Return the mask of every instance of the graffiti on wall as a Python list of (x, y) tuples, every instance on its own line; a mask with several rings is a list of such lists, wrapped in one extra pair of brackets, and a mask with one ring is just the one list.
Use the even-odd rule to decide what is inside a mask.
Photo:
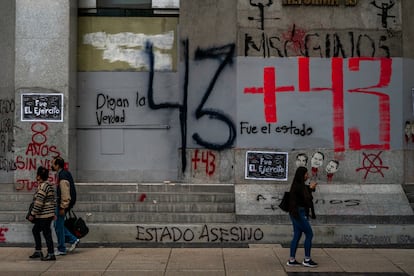
[(103, 93), (99, 93), (96, 97), (96, 120), (98, 125), (108, 124), (125, 123), (125, 109), (129, 107), (129, 102), (128, 98), (115, 98)]
[(378, 1), (378, 2), (375, 0), (371, 2), (371, 6), (372, 5), (379, 10), (379, 13), (377, 15), (381, 17), (381, 21), (382, 25), (383, 28), (387, 29), (389, 25), (388, 21), (393, 19), (395, 24), (395, 18), (397, 18), (393, 15), (391, 15), (391, 11), (395, 4), (395, 2), (394, 0), (384, 1)]
[[(16, 166), (17, 170), (27, 172), (36, 171), (39, 166), (42, 166), (50, 170), (51, 168), (51, 160), (55, 157), (61, 156), (61, 153), (56, 145), (48, 143), (48, 133), (49, 127), (48, 123), (42, 122), (36, 122), (31, 124), (31, 130), (32, 134), (31, 139), (27, 146), (24, 154), (16, 156)], [(38, 186), (38, 182), (33, 179), (21, 178), (16, 180), (16, 184), (15, 189), (19, 191), (22, 190), (28, 190), (30, 191)], [(49, 181), (53, 182), (53, 177)]]
[(15, 103), (14, 99), (0, 99), (0, 172), (7, 172), (16, 170), (16, 165), (14, 160), (10, 156), (14, 151), (13, 127), (14, 125), (13, 120), (15, 109)]
[(377, 63), (379, 66), (379, 73), (377, 79), (373, 80), (371, 84), (361, 87), (350, 88), (345, 91), (344, 86), (344, 64), (345, 60), (341, 58), (333, 58), (330, 60), (331, 72), (330, 78), (331, 82), (329, 87), (312, 87), (310, 66), (311, 60), (308, 58), (297, 58), (298, 69), (297, 78), (297, 87), (294, 85), (286, 85), (278, 86), (278, 76), (275, 66), (263, 68), (263, 86), (259, 87), (244, 87), (244, 94), (257, 94), (257, 96), (263, 98), (263, 114), (265, 122), (270, 123), (278, 123), (278, 107), (277, 94), (282, 93), (294, 93), (297, 91), (300, 93), (320, 93), (325, 91), (332, 94), (332, 134), (335, 152), (341, 152), (345, 151), (345, 124), (344, 93), (356, 93), (369, 95), (378, 102), (377, 111), (379, 122), (378, 144), (362, 144), (360, 132), (357, 127), (350, 127), (348, 130), (349, 148), (353, 150), (360, 150), (364, 149), (377, 150), (390, 150), (390, 95), (376, 90), (386, 87), (390, 84), (392, 73), (392, 59), (382, 58), (351, 58), (346, 60), (346, 67), (349, 72), (354, 72), (361, 75), (367, 74), (361, 68), (363, 63)]
[(192, 170), (195, 171), (202, 169), (204, 166), (205, 175), (208, 176), (213, 176), (216, 170), (216, 154), (214, 151), (208, 150), (202, 150), (196, 149), (193, 151), (193, 155), (191, 160), (192, 164)]
[(274, 36), (265, 33), (261, 36), (255, 34), (245, 34), (244, 39), (244, 56), (254, 56), (261, 55), (264, 57), (291, 57), (298, 56), (327, 58), (338, 57), (346, 58), (355, 57), (391, 57), (390, 47), (387, 44), (387, 36), (382, 34), (368, 34), (361, 31), (352, 31), (344, 33), (336, 32), (327, 32), (319, 31), (317, 32), (307, 31), (298, 27), (294, 24), (291, 29), (284, 32), (279, 36)]
[[(218, 143), (213, 141), (207, 141), (198, 133), (193, 133), (192, 138), (197, 144), (207, 149), (218, 150), (222, 150), (232, 146), (236, 137), (236, 129), (235, 125), (229, 116), (220, 110), (204, 107), (211, 94), (223, 70), (232, 65), (235, 48), (235, 44), (229, 44), (223, 46), (204, 49), (197, 48), (194, 54), (194, 59), (199, 61), (208, 60), (217, 60), (217, 69), (214, 73), (206, 90), (203, 94), (201, 101), (195, 110), (195, 118), (198, 120), (206, 118), (212, 121), (217, 121), (225, 124), (228, 128), (228, 136), (226, 141), (222, 143)], [(181, 149), (182, 169), (183, 173), (186, 169), (187, 163), (186, 151), (187, 147), (187, 130), (188, 102), (189, 68), (189, 41), (184, 39), (183, 44), (185, 65), (183, 95), (182, 102), (172, 102), (156, 103), (154, 100), (154, 62), (155, 58), (151, 42), (147, 44), (147, 52), (149, 59), (149, 66), (150, 68), (148, 90), (148, 103), (150, 108), (155, 110), (160, 109), (170, 108), (179, 110), (179, 116), (181, 132)]]
[[(125, 32), (128, 28), (119, 23), (115, 31), (106, 30), (102, 32), (95, 30), (82, 32), (83, 47), (95, 47), (105, 55), (109, 48), (123, 48), (118, 53), (123, 54), (132, 48), (139, 50), (140, 61), (144, 61), (142, 66), (149, 69), (149, 80), (146, 98), (150, 109), (173, 109), (178, 111), (180, 130), (181, 170), (186, 171), (187, 159), (191, 159), (192, 170), (203, 170), (208, 177), (215, 173), (215, 164), (210, 154), (203, 162), (201, 157), (191, 155), (203, 154), (201, 150), (187, 154), (188, 139), (202, 148), (213, 152), (233, 147), (237, 136), (250, 136), (244, 146), (249, 147), (248, 142), (261, 139), (265, 135), (274, 135), (274, 142), (283, 147), (283, 139), (296, 140), (302, 146), (305, 140), (312, 140), (316, 145), (320, 136), (328, 137), (322, 147), (334, 148), (335, 153), (341, 153), (347, 150), (389, 150), (391, 141), (390, 132), (390, 99), (387, 93), (382, 92), (390, 83), (392, 72), (392, 59), (386, 58), (395, 54), (389, 31), (394, 27), (396, 7), (392, 1), (380, 0), (364, 3), (363, 9), (369, 8), (366, 12), (380, 24), (374, 31), (355, 29), (345, 30), (309, 29), (301, 23), (284, 22), (283, 29), (276, 29), (282, 13), (276, 13), (274, 8), (284, 9), (274, 1), (249, 1), (250, 10), (247, 16), (250, 23), (247, 33), (243, 35), (245, 56), (255, 55), (260, 56), (257, 52), (263, 53), (263, 57), (277, 57), (304, 56), (294, 60), (298, 70), (294, 74), (292, 84), (286, 83), (291, 81), (290, 77), (280, 73), (281, 69), (277, 66), (266, 66), (248, 73), (252, 75), (260, 73), (263, 80), (242, 88), (244, 93), (263, 99), (263, 109), (249, 111), (249, 117), (234, 123), (225, 111), (213, 108), (212, 93), (220, 82), (224, 82), (222, 71), (233, 65), (235, 53), (235, 43), (197, 50), (193, 53), (189, 53), (188, 40), (181, 41), (183, 53), (180, 89), (178, 98), (166, 101), (155, 100), (164, 91), (153, 91), (157, 80), (154, 72), (159, 69), (158, 64), (163, 62), (163, 56), (158, 55), (163, 46), (173, 41), (175, 34), (163, 36), (169, 32), (160, 31), (152, 32), (146, 30), (140, 34)], [(326, 113), (333, 127), (306, 120), (299, 120), (295, 117), (280, 119), (286, 112), (279, 99), (286, 96), (299, 97), (324, 93), (329, 101), (329, 107), (332, 112)], [(358, 124), (359, 128), (353, 126), (353, 122), (348, 123), (348, 117), (345, 97), (350, 94), (369, 95), (377, 105), (374, 110), (374, 121), (378, 116), (379, 134), (366, 142), (364, 134), (373, 134)], [(99, 93), (96, 98), (96, 121), (99, 126), (108, 126), (114, 124), (125, 124), (128, 119), (128, 110), (134, 106), (132, 97), (115, 96), (115, 93)], [(191, 75), (193, 61), (198, 64), (213, 60), (217, 61), (217, 68), (210, 72), (202, 72), (208, 81), (205, 91), (189, 91), (193, 78), (201, 78)], [(377, 79), (369, 78), (370, 83), (353, 88), (348, 76), (366, 76), (365, 63), (378, 63), (380, 74), (368, 72)], [(338, 155), (333, 158), (324, 160), (324, 169), (312, 167), (318, 174), (324, 174), (329, 182), (333, 180), (339, 166)], [(224, 125), (225, 131), (217, 132), (219, 137), (209, 138), (203, 135), (202, 131), (191, 133), (191, 127), (198, 123), (205, 124), (211, 126)], [(313, 77), (318, 74), (311, 66), (312, 60), (310, 56), (327, 57), (328, 66), (319, 71), (327, 72), (326, 76)], [(115, 64), (122, 60), (115, 55), (109, 53), (106, 62)], [(190, 107), (188, 98), (193, 99), (192, 95), (202, 95), (202, 99)], [(328, 127), (329, 135), (320, 134)], [(264, 119), (262, 123), (257, 121), (263, 113)], [(156, 41), (154, 33), (161, 34)], [(325, 79), (329, 79), (328, 85), (324, 84)], [(118, 60), (111, 60), (115, 56)]]
[(126, 125), (128, 118), (128, 112), (134, 112), (133, 108), (138, 108), (146, 106), (146, 97), (141, 95), (137, 91), (133, 97), (126, 96), (122, 97), (118, 95), (114, 96), (115, 95), (109, 92), (107, 93), (100, 93), (96, 94), (96, 102), (95, 109), (96, 123), (98, 126), (121, 125)]
[(410, 235), (396, 235), (395, 240), (392, 235), (381, 235), (365, 234), (346, 234), (339, 237), (338, 244), (346, 244), (369, 245), (378, 245), (401, 244), (414, 244), (414, 237)]
[[(355, 207), (364, 203), (361, 199), (353, 199), (351, 198), (347, 199), (325, 198), (323, 199), (315, 199), (314, 202), (315, 206), (329, 206), (330, 209), (335, 208), (339, 208), (341, 209), (347, 207)], [(282, 211), (279, 206), (280, 203), (283, 197), (283, 193), (275, 196), (259, 194), (256, 197), (256, 202), (261, 204), (264, 210), (278, 211)]]
[[(271, 22), (271, 20), (279, 20), (280, 18), (266, 16), (266, 10), (270, 12), (274, 1), (250, 1), (250, 4), (258, 15), (248, 16), (248, 20), (258, 22), (258, 28), (261, 32), (246, 32), (244, 35), (244, 56), (281, 57), (303, 56), (308, 57), (322, 57), (326, 58), (337, 57), (347, 58), (352, 57), (391, 57), (390, 42), (395, 36), (390, 27), (389, 21), (394, 19), (395, 24), (395, 16), (391, 15), (395, 2), (391, 0), (387, 1), (372, 1), (371, 4), (373, 8), (372, 13), (381, 17), (381, 27), (386, 30), (383, 33), (352, 30), (344, 32), (338, 31), (333, 32), (320, 30), (316, 31), (312, 30), (307, 30), (293, 23), (290, 29), (277, 35), (272, 31), (265, 31), (265, 22)], [(273, 27), (276, 24), (268, 24)], [(294, 1), (296, 5), (298, 1)]]
[(303, 136), (301, 137), (310, 136), (313, 132), (313, 128), (305, 124), (306, 123), (301, 124), (297, 124), (291, 120), (289, 125), (277, 125), (275, 126), (269, 123), (264, 125), (257, 126), (250, 123), (246, 121), (239, 122), (240, 131), (240, 135), (261, 134), (282, 134), (296, 136)]
[(364, 177), (363, 175), (364, 180), (366, 180), (368, 175), (371, 174), (380, 174), (383, 178), (384, 176), (384, 172), (382, 171), (389, 169), (389, 167), (384, 165), (381, 156), (380, 156), (382, 152), (377, 153), (379, 154), (369, 153), (371, 154), (363, 153), (362, 167), (356, 169), (356, 173), (360, 171), (365, 172)]
[(212, 243), (223, 242), (249, 242), (259, 241), (264, 238), (264, 233), (259, 227), (245, 227), (236, 225), (232, 226), (212, 226), (205, 224), (199, 229), (195, 229), (191, 228), (170, 226), (158, 227), (137, 226), (137, 235), (136, 239), (139, 241), (152, 242), (208, 242)]

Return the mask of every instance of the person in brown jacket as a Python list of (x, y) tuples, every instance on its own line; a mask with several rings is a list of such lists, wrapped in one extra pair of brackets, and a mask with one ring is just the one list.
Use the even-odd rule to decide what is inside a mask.
[[(49, 261), (56, 260), (54, 253), (54, 248), (51, 227), (51, 223), (55, 216), (56, 203), (55, 198), (55, 191), (54, 186), (47, 181), (49, 177), (49, 170), (41, 166), (37, 170), (36, 180), (38, 181), (38, 187), (33, 199), (33, 207), (28, 218), (28, 220), (34, 223), (32, 231), (35, 242), (35, 252), (29, 258), (39, 258), (43, 261)], [(42, 231), (46, 242), (48, 255), (43, 256), (42, 250), (41, 233)]]
[[(64, 169), (64, 160), (61, 156), (53, 158), (51, 166), (53, 171), (56, 171), (57, 175), (56, 195), (57, 206), (56, 207), (56, 214), (57, 218), (55, 222), (55, 230), (57, 238), (57, 248), (55, 252), (56, 256), (66, 255), (68, 250), (69, 253), (74, 250), (77, 246), (79, 244), (80, 240), (75, 236), (66, 228), (64, 224), (66, 213), (70, 211), (73, 207), (76, 202), (76, 190), (73, 178), (70, 172)], [(66, 249), (66, 243), (70, 243), (70, 247)]]

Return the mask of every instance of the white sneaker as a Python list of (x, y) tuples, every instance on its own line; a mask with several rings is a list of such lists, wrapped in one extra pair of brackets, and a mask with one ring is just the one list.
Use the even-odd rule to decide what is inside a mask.
[(79, 243), (80, 241), (78, 238), (74, 243), (70, 245), (70, 247), (66, 250), (69, 252), (73, 252)]
[(55, 257), (56, 256), (66, 255), (66, 252), (59, 251), (57, 248), (54, 253)]

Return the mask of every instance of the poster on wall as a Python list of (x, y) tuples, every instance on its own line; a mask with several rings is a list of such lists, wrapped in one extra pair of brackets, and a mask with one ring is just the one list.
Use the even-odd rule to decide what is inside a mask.
[(46, 93), (42, 94), (38, 93), (27, 93), (21, 95), (21, 121), (38, 121), (59, 122), (63, 122), (63, 94), (51, 93)]
[(245, 179), (270, 180), (287, 181), (288, 175), (288, 152), (274, 152), (252, 151), (246, 151)]

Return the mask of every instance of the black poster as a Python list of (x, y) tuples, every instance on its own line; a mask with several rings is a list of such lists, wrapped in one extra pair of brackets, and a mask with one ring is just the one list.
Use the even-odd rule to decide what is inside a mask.
[(32, 93), (28, 94), (22, 94), (21, 115), (21, 121), (42, 121), (63, 122), (63, 94), (52, 93), (48, 94), (37, 94)]
[(273, 180), (286, 181), (288, 177), (288, 154), (283, 152), (269, 152), (250, 151), (246, 152), (246, 156), (245, 179)]

